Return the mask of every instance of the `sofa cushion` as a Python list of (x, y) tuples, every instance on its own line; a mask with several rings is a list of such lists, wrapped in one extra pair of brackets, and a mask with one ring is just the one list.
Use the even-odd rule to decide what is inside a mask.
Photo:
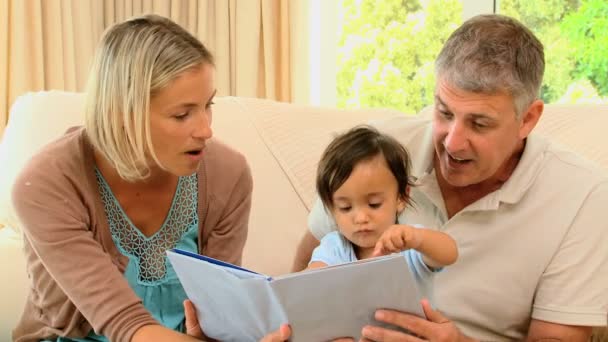
[(84, 95), (80, 93), (53, 91), (46, 92), (28, 93), (17, 98), (11, 109), (8, 123), (3, 136), (0, 146), (0, 224), (17, 228), (18, 224), (11, 205), (11, 191), (15, 178), (28, 160), (34, 154), (43, 146), (62, 135), (69, 126), (82, 125), (84, 118), (83, 112), (84, 100)]
[(608, 104), (551, 104), (545, 106), (545, 110), (535, 130), (537, 132), (549, 137), (554, 141), (578, 153), (608, 170), (608, 146), (605, 137), (607, 133), (606, 128), (608, 125)]

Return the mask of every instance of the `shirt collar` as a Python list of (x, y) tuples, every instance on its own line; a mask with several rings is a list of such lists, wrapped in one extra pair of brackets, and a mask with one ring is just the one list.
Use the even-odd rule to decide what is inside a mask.
[(549, 144), (545, 138), (532, 132), (526, 140), (526, 144), (520, 160), (512, 174), (497, 192), (498, 200), (502, 202), (511, 204), (516, 203), (520, 200), (532, 185), (542, 168), (544, 161), (544, 152)]
[[(519, 162), (508, 180), (497, 190), (489, 194), (478, 204), (487, 209), (497, 208), (500, 202), (513, 204), (518, 202), (524, 195), (532, 185), (535, 179), (541, 170), (543, 163), (543, 154), (549, 144), (547, 140), (538, 134), (531, 133), (527, 139), (525, 147)], [(433, 161), (435, 151), (432, 138), (432, 125), (429, 124), (422, 135), (415, 141), (410, 144), (410, 152), (413, 161), (412, 170), (413, 181), (415, 185), (421, 185), (433, 178), (431, 181), (436, 183)]]

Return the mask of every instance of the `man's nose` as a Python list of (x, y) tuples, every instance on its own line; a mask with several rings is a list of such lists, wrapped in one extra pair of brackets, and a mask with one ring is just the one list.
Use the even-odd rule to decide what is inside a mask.
[(450, 152), (455, 152), (460, 151), (466, 149), (468, 141), (466, 130), (461, 124), (457, 123), (452, 123), (454, 124), (450, 125), (446, 136), (444, 140), (444, 145), (446, 149)]

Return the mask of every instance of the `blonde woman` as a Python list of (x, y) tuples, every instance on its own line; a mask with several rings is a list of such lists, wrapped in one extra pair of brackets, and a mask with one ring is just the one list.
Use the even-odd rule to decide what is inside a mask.
[[(25, 251), (31, 287), (23, 315), (13, 333), (14, 341), (187, 341), (196, 339), (185, 334), (188, 325), (190, 335), (202, 338), (191, 303), (185, 301), (190, 320), (186, 323), (183, 303), (187, 298), (164, 252), (169, 248), (180, 248), (238, 264), (246, 238), (252, 187), (251, 175), (244, 156), (211, 137), (212, 106), (215, 93), (213, 57), (197, 39), (168, 19), (156, 16), (143, 16), (115, 25), (105, 33), (97, 50), (87, 87), (86, 123), (84, 127), (72, 129), (32, 158), (16, 182), (13, 194), (13, 202), (25, 232)], [(290, 331), (284, 328), (267, 339), (278, 341)]]

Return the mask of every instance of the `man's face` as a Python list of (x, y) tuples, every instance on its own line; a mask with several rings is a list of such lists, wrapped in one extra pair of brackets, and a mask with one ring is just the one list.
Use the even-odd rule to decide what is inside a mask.
[(440, 79), (436, 90), (435, 107), (433, 123), (433, 140), (436, 153), (435, 168), (440, 170), (442, 178), (450, 185), (456, 187), (463, 187), (508, 178), (513, 169), (512, 165), (513, 157), (523, 146), (523, 141), (531, 129), (518, 118), (516, 114), (512, 96), (507, 94), (497, 94), (491, 95), (464, 91), (454, 87)]

